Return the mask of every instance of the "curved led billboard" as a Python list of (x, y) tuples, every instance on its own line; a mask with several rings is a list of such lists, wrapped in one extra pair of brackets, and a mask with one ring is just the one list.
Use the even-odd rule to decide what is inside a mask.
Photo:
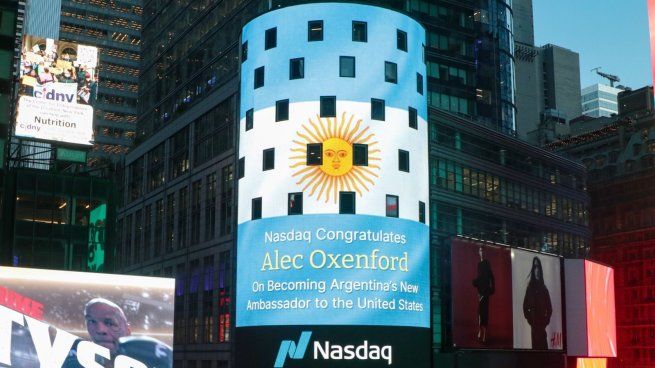
[(430, 337), (429, 268), (427, 108), (426, 104), (423, 53), (426, 32), (418, 22), (395, 11), (364, 5), (327, 3), (287, 7), (264, 14), (247, 24), (242, 32), (237, 267), (237, 364), (241, 366), (272, 367), (409, 366), (429, 366)]

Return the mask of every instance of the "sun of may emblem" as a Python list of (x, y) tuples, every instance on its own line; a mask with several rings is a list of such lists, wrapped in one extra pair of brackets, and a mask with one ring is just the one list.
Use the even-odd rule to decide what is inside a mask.
[(293, 177), (297, 178), (297, 184), (303, 186), (303, 192), (309, 191), (309, 196), (327, 202), (331, 200), (336, 204), (339, 191), (352, 191), (361, 195), (375, 184), (374, 179), (379, 177), (376, 171), (380, 170), (378, 155), (380, 151), (377, 147), (378, 142), (374, 140), (375, 134), (369, 132), (369, 127), (363, 127), (362, 120), (352, 115), (347, 119), (345, 111), (340, 118), (322, 118), (317, 115), (315, 120), (309, 119), (308, 124), (303, 124), (301, 130), (296, 133), (298, 138), (293, 140), (293, 145), (291, 149), (290, 166), (294, 171)]

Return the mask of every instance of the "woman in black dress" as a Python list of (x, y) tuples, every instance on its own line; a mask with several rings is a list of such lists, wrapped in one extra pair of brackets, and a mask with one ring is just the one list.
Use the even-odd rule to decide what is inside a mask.
[(477, 277), (473, 281), (473, 286), (477, 289), (478, 295), (478, 327), (477, 340), (482, 343), (486, 343), (489, 312), (489, 299), (495, 290), (495, 284), (493, 272), (492, 272), (490, 263), (484, 258), (483, 248), (479, 247), (479, 253), (480, 261), (477, 267)]
[(540, 259), (538, 257), (534, 257), (524, 300), (523, 305), (524, 316), (531, 327), (531, 331), (532, 349), (548, 350), (548, 345), (546, 328), (550, 321), (552, 313), (552, 307), (549, 292), (545, 284), (543, 276), (543, 271)]

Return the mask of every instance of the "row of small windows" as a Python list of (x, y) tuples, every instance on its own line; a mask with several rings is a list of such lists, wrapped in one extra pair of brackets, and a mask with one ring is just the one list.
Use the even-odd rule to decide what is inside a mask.
[[(339, 63), (339, 76), (346, 78), (356, 78), (356, 68), (355, 57), (349, 56), (340, 56)], [(305, 75), (304, 71), (305, 67), (305, 62), (304, 58), (294, 58), (289, 60), (289, 80), (305, 79)], [(397, 63), (385, 61), (384, 76), (385, 82), (396, 84), (398, 83), (398, 70)], [(255, 69), (254, 74), (254, 90), (265, 86), (265, 67), (262, 66)], [(423, 75), (416, 72), (416, 89), (419, 94), (423, 95), (424, 91), (423, 82)]]
[[(336, 117), (336, 96), (320, 96), (320, 117)], [(386, 117), (385, 110), (385, 100), (372, 98), (370, 103), (371, 109), (371, 120), (385, 121)], [(289, 120), (289, 99), (285, 99), (276, 101), (275, 108), (275, 121), (277, 122)], [(408, 126), (413, 129), (418, 129), (418, 111), (414, 108), (408, 106)], [(254, 109), (250, 109), (246, 111), (245, 131), (248, 131), (254, 128)]]
[[(307, 166), (319, 166), (323, 164), (323, 143), (308, 143), (306, 147), (307, 148), (306, 163)], [(352, 158), (352, 165), (357, 166), (368, 166), (368, 145), (354, 143), (352, 149), (353, 149)], [(274, 170), (275, 166), (275, 148), (264, 149), (262, 155), (262, 171)], [(404, 172), (410, 173), (410, 154), (407, 150), (398, 149), (398, 170)], [(238, 159), (238, 179), (245, 177), (245, 157)]]
[[(307, 32), (307, 38), (308, 42), (324, 41), (324, 24), (322, 20), (308, 21)], [(352, 42), (368, 42), (367, 22), (357, 21), (352, 21)], [(277, 47), (277, 28), (276, 27), (265, 30), (265, 36), (264, 49), (267, 50)], [(398, 29), (396, 31), (396, 45), (397, 49), (406, 52), (408, 51), (408, 40), (407, 33)], [(248, 57), (248, 40), (242, 44), (242, 62), (246, 61)]]
[[(339, 214), (356, 214), (356, 196), (355, 192), (345, 191), (339, 192)], [(296, 192), (294, 193), (288, 193), (288, 215), (303, 215), (303, 192)], [(385, 204), (386, 217), (399, 218), (399, 197), (395, 195), (386, 195)], [(262, 197), (258, 197), (251, 200), (251, 220), (257, 220), (262, 218)], [(419, 222), (425, 223), (425, 203), (419, 200)]]

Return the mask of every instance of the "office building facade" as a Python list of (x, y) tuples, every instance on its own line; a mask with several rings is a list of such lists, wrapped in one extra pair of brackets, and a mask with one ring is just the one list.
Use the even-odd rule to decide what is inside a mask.
[(616, 88), (601, 84), (595, 84), (590, 86), (586, 87), (581, 90), (582, 108), (582, 114), (595, 118), (602, 117), (609, 117), (614, 114), (618, 114), (618, 95), (623, 89)]
[[(237, 195), (241, 169), (263, 165), (257, 157), (241, 162), (239, 132), (249, 112), (239, 108), (241, 91), (239, 73), (241, 62), (262, 51), (243, 47), (240, 38), (243, 25), (261, 14), (307, 1), (281, 1), (165, 2), (154, 0), (144, 3), (143, 44), (137, 145), (125, 158), (125, 178), (119, 185), (121, 203), (118, 216), (118, 263), (122, 272), (170, 276), (177, 278), (175, 359), (177, 367), (233, 367), (234, 319)], [(435, 365), (475, 357), (502, 359), (506, 354), (489, 352), (478, 355), (453, 348), (451, 339), (448, 250), (451, 236), (462, 235), (564, 255), (585, 255), (587, 247), (585, 176), (583, 167), (514, 139), (514, 73), (511, 7), (507, 1), (426, 2), (428, 1), (359, 1), (409, 14), (426, 28), (424, 92), (428, 107), (427, 128), (429, 167), (429, 209), (431, 268), (431, 333)], [(536, 362), (563, 361), (562, 353), (541, 353), (521, 357)], [(279, 77), (288, 80), (288, 72), (273, 78), (264, 68), (262, 92)], [(340, 62), (339, 56), (348, 56), (342, 44), (334, 46), (334, 61)], [(370, 66), (357, 60), (355, 73), (365, 73)], [(381, 74), (379, 85), (371, 84), (371, 93), (388, 84)], [(400, 74), (397, 78), (418, 81), (416, 74)], [(301, 47), (283, 51), (301, 53)], [(389, 41), (394, 46), (398, 41), (395, 35)]]
[(579, 123), (589, 128), (567, 139), (551, 143), (549, 148), (584, 164), (589, 172), (588, 187), (591, 202), (590, 209), (590, 226), (592, 233), (590, 252), (592, 258), (610, 265), (616, 271), (616, 302), (618, 358), (610, 361), (610, 367), (646, 368), (655, 365), (653, 331), (655, 324), (654, 289), (655, 283), (652, 259), (655, 255), (655, 192), (652, 183), (655, 178), (655, 117), (652, 111), (653, 92), (652, 87), (645, 87), (637, 90), (621, 92), (618, 98), (619, 114), (609, 118), (599, 118)]
[(534, 34), (533, 0), (514, 0), (513, 4), (514, 16), (516, 70), (516, 82), (517, 130), (519, 138), (532, 144), (541, 145), (548, 141), (552, 141), (569, 133), (569, 122), (582, 114), (579, 91), (580, 85), (579, 55), (574, 51), (555, 45), (549, 44), (542, 46), (535, 45)]

